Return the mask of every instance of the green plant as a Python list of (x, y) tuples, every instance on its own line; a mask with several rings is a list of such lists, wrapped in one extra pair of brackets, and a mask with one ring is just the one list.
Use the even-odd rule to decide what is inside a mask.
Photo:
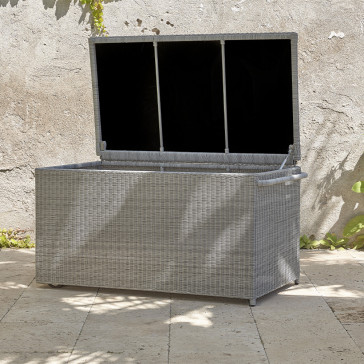
[[(355, 249), (359, 249), (364, 248), (364, 235), (354, 236), (359, 232), (364, 229), (364, 215), (357, 215), (348, 221), (343, 230), (343, 234), (345, 238), (350, 238), (354, 237), (352, 243), (351, 241), (351, 246)], [(364, 193), (364, 181), (357, 181), (352, 187), (352, 191), (359, 193)]]
[(104, 24), (103, 17), (103, 11), (104, 5), (103, 7), (104, 0), (80, 0), (80, 3), (84, 5), (88, 5), (90, 9), (91, 12), (93, 25), (96, 31), (99, 35), (105, 35), (107, 32)]
[(364, 181), (360, 181), (356, 182), (352, 187), (352, 190), (357, 193), (364, 193)]
[(359, 215), (349, 220), (349, 222), (345, 225), (343, 233), (344, 237), (351, 237), (362, 230), (364, 227), (364, 215)]
[(316, 249), (319, 247), (320, 243), (321, 242), (314, 239), (316, 238), (312, 235), (309, 237), (306, 236), (308, 235), (304, 235), (300, 237), (300, 248), (303, 249)]
[(354, 240), (351, 244), (352, 244), (352, 248), (355, 249), (363, 249), (364, 247), (364, 235), (358, 235), (360, 236), (356, 236)]
[(300, 237), (300, 248), (303, 249), (310, 249), (327, 248), (331, 250), (343, 250), (348, 247), (347, 246), (349, 239), (345, 238), (343, 238), (339, 239), (336, 235), (337, 234), (327, 233), (324, 239), (320, 240), (316, 240), (314, 234), (307, 238), (307, 234)]
[[(331, 250), (344, 250), (349, 248), (356, 249), (360, 249), (364, 248), (364, 235), (360, 235), (354, 236), (359, 232), (364, 229), (364, 215), (358, 215), (349, 220), (345, 226), (343, 232), (343, 238), (338, 238), (336, 234), (326, 233), (324, 240), (315, 240), (315, 238), (312, 234), (309, 238), (305, 235), (300, 237), (300, 249), (313, 249), (321, 247), (329, 248)], [(352, 191), (359, 193), (364, 193), (364, 181), (357, 181), (352, 187)], [(352, 237), (354, 240), (350, 241)]]
[(324, 239), (320, 241), (320, 245), (328, 248), (331, 250), (336, 250), (334, 249), (340, 250), (344, 250), (349, 247), (348, 246), (349, 239), (347, 238), (343, 238), (339, 239), (336, 234), (331, 233), (327, 233)]
[(24, 230), (16, 229), (4, 229), (0, 230), (0, 248), (32, 248), (36, 245), (31, 241), (31, 239), (29, 235), (24, 235), (25, 231)]

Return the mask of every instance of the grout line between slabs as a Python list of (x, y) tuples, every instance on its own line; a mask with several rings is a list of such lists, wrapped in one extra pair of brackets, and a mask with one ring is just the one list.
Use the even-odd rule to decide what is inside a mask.
[(364, 267), (364, 262), (360, 261), (362, 260), (356, 256), (352, 255), (351, 251), (349, 250), (348, 252), (349, 254), (356, 262), (357, 263), (363, 267)]
[(9, 308), (5, 313), (0, 319), (0, 322), (2, 322), (2, 321), (14, 306), (23, 295), (26, 289), (29, 288), (29, 287), (33, 282), (35, 280), (35, 276), (34, 276), (30, 283), (24, 288), (22, 292), (19, 296)]
[(70, 363), (70, 360), (73, 354), (78, 342), (83, 330), (84, 326), (91, 311), (94, 305), (96, 299), (99, 293), (100, 289), (101, 288), (98, 288), (93, 300), (88, 311), (83, 323), (76, 340), (74, 345), (67, 360), (67, 363)]
[(168, 337), (168, 343), (167, 360), (167, 364), (171, 363), (170, 362), (170, 355), (171, 337), (171, 330), (172, 312), (172, 294), (169, 295), (170, 302), (169, 319)]
[(250, 311), (256, 327), (259, 337), (261, 343), (265, 354), (265, 356), (267, 360), (268, 364), (270, 364), (270, 361), (265, 347), (264, 342), (259, 329), (258, 324), (254, 315), (253, 308), (254, 307), (250, 307)]

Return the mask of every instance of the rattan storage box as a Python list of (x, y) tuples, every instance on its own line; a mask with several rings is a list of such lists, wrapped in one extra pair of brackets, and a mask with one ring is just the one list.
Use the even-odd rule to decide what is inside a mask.
[(258, 298), (299, 278), (300, 179), (306, 177), (295, 164), (300, 157), (297, 80), (297, 35), (293, 33), (278, 34), (246, 34), (91, 38), (89, 42), (94, 95), (96, 131), (96, 150), (102, 161), (36, 169), (36, 280), (40, 283), (131, 289), (250, 299), (253, 306)]

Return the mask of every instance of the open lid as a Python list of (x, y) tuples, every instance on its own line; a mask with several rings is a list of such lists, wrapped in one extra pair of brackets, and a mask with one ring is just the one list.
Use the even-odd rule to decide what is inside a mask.
[(289, 148), (293, 144), (287, 164), (293, 164), (300, 158), (297, 67), (297, 33), (266, 33), (262, 34), (245, 34), (115, 37), (89, 38), (94, 99), (97, 154), (104, 160), (171, 162), (204, 162), (258, 164), (280, 164), (286, 159)]

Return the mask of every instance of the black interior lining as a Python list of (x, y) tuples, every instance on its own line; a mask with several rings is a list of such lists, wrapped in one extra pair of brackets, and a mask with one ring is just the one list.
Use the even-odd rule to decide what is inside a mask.
[[(293, 143), (293, 119), (291, 45), (290, 39), (266, 40), (225, 40), (225, 53), (228, 131), (229, 139), (229, 152), (234, 153), (254, 153), (287, 154), (289, 145)], [(158, 42), (158, 62), (164, 150), (174, 152), (203, 152), (225, 153), (225, 140), (221, 41), (177, 41), (175, 42)], [(96, 53), (102, 140), (107, 142), (107, 150), (160, 151), (157, 87), (153, 42), (141, 42), (139, 43), (96, 43)]]
[(144, 43), (116, 43), (96, 44), (97, 66), (101, 123), (102, 140), (106, 141), (108, 150), (159, 151), (160, 147), (155, 64), (153, 43)]
[(221, 50), (219, 41), (201, 41), (195, 42), (188, 41), (184, 42), (159, 42), (158, 47), (158, 53), (161, 99), (163, 134), (165, 151), (198, 152), (212, 152), (223, 153), (225, 148), (223, 103), (222, 70)]
[(286, 154), (290, 144), (293, 144), (293, 116), (292, 93), (291, 46), (290, 40), (253, 40), (237, 41), (225, 41), (225, 53), (227, 88), (227, 100), (229, 147), (230, 153), (253, 153)]

